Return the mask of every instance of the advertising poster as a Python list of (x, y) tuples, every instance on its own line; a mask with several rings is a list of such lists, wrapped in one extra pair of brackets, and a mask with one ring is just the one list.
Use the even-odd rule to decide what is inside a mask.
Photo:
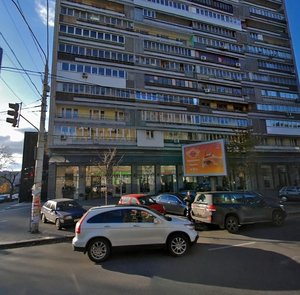
[(226, 176), (227, 174), (225, 153), (224, 144), (224, 140), (218, 140), (214, 141), (187, 145), (182, 146), (182, 151), (184, 171), (184, 176)]

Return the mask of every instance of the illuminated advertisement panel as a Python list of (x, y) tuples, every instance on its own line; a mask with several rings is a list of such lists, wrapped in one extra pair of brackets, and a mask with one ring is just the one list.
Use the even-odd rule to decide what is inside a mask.
[(184, 171), (184, 176), (226, 176), (227, 174), (226, 161), (224, 145), (224, 140), (218, 140), (214, 141), (187, 145), (182, 146), (183, 165)]

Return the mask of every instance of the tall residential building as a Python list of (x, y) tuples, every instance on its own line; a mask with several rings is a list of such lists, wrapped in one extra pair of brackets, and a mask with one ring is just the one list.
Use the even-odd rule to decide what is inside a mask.
[[(228, 177), (214, 177), (214, 184), (239, 189), (255, 190), (268, 195), (274, 195), (280, 186), (296, 183), (300, 186), (300, 100), (297, 74), (284, 4), (282, 0), (123, 0), (58, 0), (56, 10), (48, 141), (50, 155), (48, 193), (49, 198), (68, 196), (76, 198), (90, 191), (102, 191), (107, 184), (114, 195), (136, 192), (155, 193), (161, 191), (176, 191), (184, 187), (190, 188), (192, 183), (199, 185), (210, 182), (211, 178), (202, 177), (185, 177), (182, 165), (182, 145), (224, 139), (228, 153)], [(104, 152), (117, 148), (118, 165), (112, 167), (112, 178), (107, 179), (101, 168)]]

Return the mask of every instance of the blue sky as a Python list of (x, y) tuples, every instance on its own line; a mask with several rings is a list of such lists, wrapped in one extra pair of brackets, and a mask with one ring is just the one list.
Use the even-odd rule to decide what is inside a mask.
[[(19, 128), (13, 128), (10, 124), (6, 122), (8, 103), (22, 102), (22, 115), (26, 117), (34, 126), (39, 127), (40, 112), (40, 99), (42, 91), (42, 78), (41, 74), (44, 70), (43, 53), (38, 49), (28, 28), (17, 9), (15, 5), (20, 5), (20, 10), (24, 15), (40, 46), (47, 52), (46, 5), (46, 0), (0, 0), (0, 47), (4, 48), (4, 53), (2, 63), (2, 68), (0, 74), (0, 146), (5, 146), (9, 147), (14, 156), (17, 163), (13, 169), (21, 169), (24, 133), (26, 131), (37, 131), (22, 118), (20, 122)], [(286, 0), (288, 16), (294, 49), (299, 73), (300, 73), (300, 38), (299, 34), (300, 26), (300, 19), (299, 15), (300, 7), (300, 0)], [(50, 14), (49, 25), (49, 38), (50, 54), (52, 51), (53, 19), (55, 0), (49, 0)], [(15, 68), (33, 71), (28, 77), (20, 71), (16, 71), (8, 68)]]

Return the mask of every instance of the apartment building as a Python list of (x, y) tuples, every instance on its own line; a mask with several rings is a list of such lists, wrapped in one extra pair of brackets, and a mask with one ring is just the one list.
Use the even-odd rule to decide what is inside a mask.
[[(99, 192), (108, 185), (114, 196), (134, 192), (144, 192), (152, 194), (162, 191), (176, 191), (190, 184), (210, 183), (212, 179), (208, 177), (185, 177), (182, 165), (182, 145), (222, 139), (232, 150), (228, 154), (228, 176), (213, 177), (214, 185), (240, 189), (255, 190), (268, 195), (274, 195), (280, 186), (296, 183), (300, 186), (300, 106), (299, 87), (284, 2), (280, 0), (196, 0), (189, 1), (171, 0), (127, 0), (123, 1), (91, 0), (57, 0), (56, 10), (48, 138), (49, 154), (49, 169), (48, 198), (67, 196), (77, 198), (91, 191)], [(110, 169), (112, 177), (108, 179), (101, 168), (102, 155), (114, 147), (117, 151), (117, 164)], [(232, 148), (245, 142), (245, 135), (253, 144), (238, 150)]]

